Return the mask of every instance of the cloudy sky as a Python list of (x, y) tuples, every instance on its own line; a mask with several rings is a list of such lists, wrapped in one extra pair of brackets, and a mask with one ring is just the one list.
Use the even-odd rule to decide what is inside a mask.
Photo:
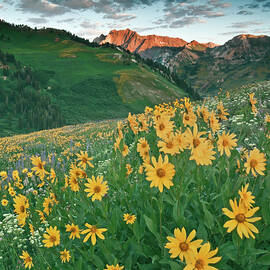
[(78, 35), (91, 40), (102, 33), (107, 35), (111, 29), (124, 29), (129, 28), (136, 31), (142, 35), (154, 34), (175, 37), (179, 37), (189, 42), (194, 39), (200, 42), (206, 42), (210, 41), (221, 44), (239, 34), (248, 33), (257, 35), (262, 34), (270, 35), (270, 0), (0, 0), (0, 18), (8, 22), (18, 24), (25, 24), (36, 28), (50, 27), (67, 30)]

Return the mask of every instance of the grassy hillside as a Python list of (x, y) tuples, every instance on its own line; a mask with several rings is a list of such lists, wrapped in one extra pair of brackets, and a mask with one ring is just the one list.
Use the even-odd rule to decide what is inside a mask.
[[(33, 263), (32, 269), (102, 270), (111, 269), (118, 264), (126, 270), (184, 270), (188, 264), (204, 265), (211, 269), (233, 270), (238, 269), (255, 270), (268, 270), (270, 265), (270, 177), (269, 173), (270, 145), (270, 80), (219, 93), (216, 97), (206, 99), (202, 102), (190, 102), (183, 100), (158, 106), (152, 111), (148, 108), (144, 114), (134, 115), (120, 122), (107, 120), (99, 123), (82, 124), (10, 137), (0, 138), (0, 238), (0, 269), (25, 269), (26, 263)], [(196, 259), (190, 262), (178, 254), (196, 243), (196, 248), (189, 254)], [(71, 256), (65, 262), (61, 256), (64, 250)], [(168, 133), (160, 134), (162, 123)], [(89, 232), (97, 233), (97, 237), (87, 237)], [(104, 228), (102, 235), (94, 230)], [(102, 182), (94, 183), (97, 178), (102, 178)], [(224, 131), (231, 136), (226, 138)], [(54, 229), (54, 233), (49, 230), (50, 226)]]
[(157, 73), (152, 72), (150, 68), (143, 64), (138, 64), (132, 56), (126, 53), (113, 48), (97, 47), (91, 47), (73, 40), (71, 40), (71, 35), (63, 31), (51, 29), (34, 30), (26, 27), (15, 27), (0, 21), (0, 34), (1, 50), (14, 55), (16, 60), (36, 71), (38, 77), (42, 84), (41, 88), (49, 92), (62, 113), (63, 117), (67, 124), (110, 118), (118, 118), (125, 117), (129, 111), (137, 113), (143, 111), (144, 105), (150, 105), (157, 104), (163, 101), (169, 101), (184, 95), (183, 91)]

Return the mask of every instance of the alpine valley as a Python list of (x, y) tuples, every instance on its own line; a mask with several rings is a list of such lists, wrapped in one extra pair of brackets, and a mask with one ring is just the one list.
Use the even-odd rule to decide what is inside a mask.
[(186, 81), (193, 89), (203, 96), (215, 93), (221, 88), (227, 89), (239, 87), (245, 82), (247, 83), (270, 79), (270, 37), (265, 35), (258, 36), (246, 34), (236, 36), (222, 45), (215, 44), (211, 42), (205, 43), (200, 43), (194, 40), (189, 43), (180, 38), (173, 38), (162, 36), (149, 35), (147, 36), (141, 36), (134, 31), (128, 29), (124, 30), (112, 30), (107, 36), (103, 35), (93, 40), (101, 44), (110, 43), (124, 48), (133, 53), (139, 54), (142, 58), (151, 60), (164, 65), (177, 74), (181, 79)]

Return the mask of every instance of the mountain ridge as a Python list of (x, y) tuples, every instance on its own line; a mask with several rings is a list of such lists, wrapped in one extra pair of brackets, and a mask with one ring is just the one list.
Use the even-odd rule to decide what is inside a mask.
[[(113, 42), (117, 39), (116, 35), (119, 31), (114, 30), (111, 34), (104, 36), (103, 43), (110, 42), (118, 46), (124, 47), (127, 49), (132, 48), (130, 51), (134, 53), (138, 53), (142, 58), (151, 60), (167, 67), (172, 72), (177, 73), (180, 78), (185, 81), (200, 94), (204, 95), (207, 92), (218, 91), (219, 88), (225, 87), (232, 88), (240, 86), (243, 80), (246, 82), (254, 82), (260, 80), (266, 80), (270, 78), (270, 66), (266, 63), (270, 63), (270, 37), (266, 35), (260, 35), (244, 34), (238, 35), (229, 40), (222, 45), (219, 45), (211, 42), (203, 43), (193, 40), (189, 43), (185, 41), (178, 47), (176, 43), (174, 46), (161, 46), (157, 43), (152, 43), (153, 46), (142, 50), (141, 46), (139, 50), (131, 47), (132, 40), (125, 41), (125, 43), (121, 42), (121, 34), (118, 38), (118, 43)], [(137, 33), (128, 29), (134, 36), (138, 37)], [(123, 33), (128, 30), (119, 30)]]
[(171, 37), (167, 36), (151, 35), (140, 35), (135, 31), (131, 30), (129, 28), (122, 30), (117, 30), (115, 29), (110, 31), (108, 35), (101, 35), (92, 41), (96, 42), (100, 44), (110, 43), (115, 45), (120, 46), (128, 50), (133, 53), (135, 52), (138, 53), (152, 48), (153, 47), (176, 47), (193, 46), (197, 46), (199, 45), (206, 48), (219, 46), (219, 45), (211, 42), (205, 43), (200, 43), (194, 40), (190, 42), (190, 43), (180, 38)]

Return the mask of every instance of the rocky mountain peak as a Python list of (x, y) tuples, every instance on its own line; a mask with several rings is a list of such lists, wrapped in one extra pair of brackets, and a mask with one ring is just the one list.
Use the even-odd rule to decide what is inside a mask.
[(165, 36), (150, 35), (144, 36), (139, 35), (138, 33), (129, 29), (124, 30), (113, 30), (109, 32), (105, 39), (100, 42), (100, 44), (110, 43), (119, 46), (121, 46), (131, 52), (141, 52), (150, 49), (154, 47), (182, 47), (188, 43), (182, 39), (178, 38), (174, 38)]

